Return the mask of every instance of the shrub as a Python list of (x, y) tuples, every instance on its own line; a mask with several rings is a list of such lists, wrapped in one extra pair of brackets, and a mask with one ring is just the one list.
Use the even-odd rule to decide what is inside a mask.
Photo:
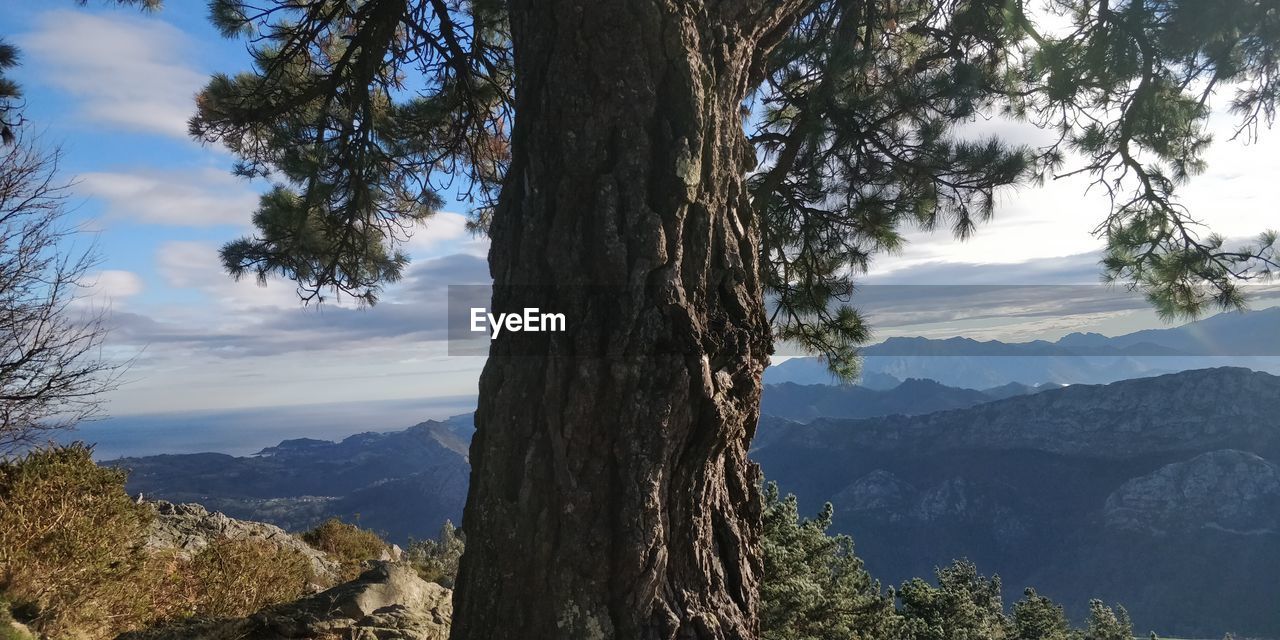
[(442, 527), (439, 536), (435, 539), (411, 542), (406, 553), (407, 560), (422, 579), (452, 588), (457, 574), (459, 561), (464, 550), (465, 544), (461, 533), (450, 521), (446, 521)]
[(178, 599), (186, 604), (180, 617), (192, 616), (202, 618), (243, 617), (268, 606), (297, 599), (306, 593), (308, 583), (313, 579), (310, 560), (298, 551), (258, 539), (216, 541), (201, 551), (188, 562), (180, 566)]
[(91, 448), (79, 442), (70, 446), (41, 448), (0, 464), (0, 590), (10, 602), (32, 612), (31, 625), (47, 635), (57, 636), (69, 629), (106, 625), (103, 634), (140, 623), (134, 612), (145, 611), (145, 607), (125, 606), (147, 594), (119, 586), (137, 581), (148, 562), (138, 545), (151, 516), (145, 507), (135, 504), (124, 492), (125, 472), (94, 465)]
[(267, 606), (301, 597), (313, 577), (310, 561), (299, 552), (264, 540), (219, 540), (187, 560), (174, 551), (147, 551), (142, 544), (154, 513), (147, 506), (134, 503), (124, 492), (125, 472), (95, 465), (90, 447), (79, 444), (38, 449), (0, 464), (0, 604), (0, 640), (10, 627), (2, 617), (12, 611), (42, 637), (96, 639), (192, 617), (245, 616)]
[(366, 561), (378, 559), (388, 549), (388, 545), (377, 534), (354, 525), (345, 523), (335, 517), (325, 521), (315, 528), (302, 534), (301, 539), (315, 548), (328, 554), (332, 558), (340, 563), (342, 581), (350, 580), (358, 576), (362, 571)]

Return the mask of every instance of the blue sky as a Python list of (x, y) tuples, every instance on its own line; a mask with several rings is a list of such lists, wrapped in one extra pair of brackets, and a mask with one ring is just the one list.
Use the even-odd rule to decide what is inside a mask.
[[(466, 234), (460, 213), (441, 213), (408, 244), (414, 262), (404, 282), (388, 290), (378, 307), (361, 311), (339, 303), (303, 310), (290, 283), (234, 282), (220, 270), (215, 252), (222, 243), (250, 232), (249, 220), (261, 185), (230, 176), (232, 158), (220, 149), (202, 146), (184, 134), (194, 95), (212, 72), (235, 72), (248, 67), (243, 43), (221, 39), (206, 22), (203, 3), (171, 1), (159, 14), (63, 2), (0, 1), (0, 34), (22, 47), (24, 63), (13, 76), (24, 86), (29, 124), (45, 144), (62, 144), (66, 177), (76, 179), (74, 215), (92, 231), (103, 259), (94, 296), (112, 309), (111, 355), (137, 358), (125, 386), (113, 394), (109, 412), (120, 414), (451, 396), (474, 393), (480, 358), (446, 358), (442, 335), (446, 285), (486, 282), (485, 241)], [(969, 243), (957, 243), (946, 234), (911, 233), (905, 251), (877, 262), (869, 282), (901, 284), (1072, 284), (1096, 282), (1098, 240), (1090, 233), (1107, 209), (1101, 197), (1084, 195), (1084, 182), (1068, 180), (1004, 194), (994, 220)], [(1244, 237), (1280, 224), (1269, 182), (1280, 173), (1280, 146), (1273, 135), (1256, 144), (1220, 143), (1209, 156), (1210, 171), (1185, 191), (1191, 209), (1222, 234)], [(974, 335), (1003, 339), (1051, 338), (1077, 329), (1118, 333), (1157, 324), (1150, 313), (1138, 307), (1075, 312), (1063, 305), (1061, 313), (1004, 321), (932, 321), (926, 325), (884, 317), (879, 335)], [(971, 129), (1034, 143), (1042, 134), (1025, 126), (994, 120), (975, 123)]]

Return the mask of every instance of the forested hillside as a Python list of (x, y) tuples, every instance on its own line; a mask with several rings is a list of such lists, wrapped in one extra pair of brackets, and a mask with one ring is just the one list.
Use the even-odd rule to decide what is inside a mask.
[(1280, 571), (1280, 391), (1279, 377), (1240, 369), (1212, 369), (1096, 386), (1078, 385), (952, 411), (860, 420), (822, 419), (806, 424), (767, 417), (761, 423), (761, 436), (769, 443), (753, 452), (768, 477), (800, 496), (803, 508), (814, 509), (829, 500), (835, 507), (834, 529), (852, 535), (871, 572), (892, 581), (925, 574), (957, 557), (968, 557), (1016, 588), (1033, 585), (1080, 616), (1089, 595), (1125, 602), (1139, 628), (1204, 637), (1230, 630), (1262, 636), (1280, 635), (1280, 584), (1274, 578)]

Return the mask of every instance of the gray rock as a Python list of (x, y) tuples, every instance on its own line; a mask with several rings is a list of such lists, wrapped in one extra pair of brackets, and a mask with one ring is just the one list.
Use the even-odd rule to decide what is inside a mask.
[(921, 497), (912, 511), (912, 515), (919, 520), (925, 522), (932, 522), (950, 518), (960, 518), (973, 515), (971, 511), (972, 501), (967, 481), (962, 477), (956, 477), (947, 480), (925, 492)]
[(1280, 524), (1280, 468), (1253, 453), (1229, 449), (1207, 452), (1185, 461), (1165, 465), (1150, 474), (1127, 481), (1107, 498), (1105, 506), (1106, 525), (1116, 529), (1145, 532), (1160, 535), (1208, 528), (1243, 534), (1261, 534), (1275, 531)]
[(403, 558), (403, 551), (399, 545), (393, 544), (383, 550), (379, 559), (379, 560), (389, 562), (400, 562)]
[(121, 635), (117, 640), (233, 640), (248, 638), (259, 640), (289, 640), (323, 638), (351, 640), (447, 640), (450, 631), (452, 612), (452, 591), (437, 584), (424, 581), (408, 565), (378, 562), (374, 566), (356, 579), (295, 602), (274, 606), (242, 619), (209, 621)]
[(324, 584), (334, 584), (339, 578), (340, 566), (325, 554), (274, 525), (231, 518), (219, 512), (211, 512), (197, 504), (175, 504), (164, 501), (147, 502), (156, 513), (143, 545), (153, 550), (175, 550), (181, 557), (190, 558), (218, 539), (242, 540), (257, 539), (299, 552), (310, 560), (317, 580)]

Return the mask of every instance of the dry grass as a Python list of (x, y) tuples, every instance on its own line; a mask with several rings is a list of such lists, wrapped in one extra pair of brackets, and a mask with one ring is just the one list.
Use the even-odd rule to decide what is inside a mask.
[(183, 582), (182, 599), (186, 604), (188, 615), (201, 618), (242, 617), (270, 605), (295, 600), (304, 595), (312, 576), (310, 560), (296, 550), (280, 547), (264, 540), (223, 540), (204, 549), (181, 569)]
[(0, 600), (7, 600), (20, 619), (45, 637), (110, 638), (123, 632), (194, 617), (227, 617), (247, 615), (269, 605), (301, 597), (312, 577), (310, 562), (298, 552), (260, 540), (219, 541), (187, 561), (170, 552), (149, 552), (141, 546), (153, 512), (135, 503), (124, 492), (125, 472), (94, 465), (89, 446), (77, 445), (39, 449), (0, 464)]
[(127, 627), (139, 622), (120, 601), (136, 597), (115, 586), (134, 582), (148, 563), (137, 545), (149, 521), (146, 509), (130, 500), (123, 490), (125, 475), (121, 471), (99, 467), (92, 462), (90, 447), (77, 445), (39, 449), (0, 466), (0, 588), (15, 609), (30, 613), (32, 626), (54, 636), (104, 621), (107, 627)]
[(315, 528), (302, 534), (301, 539), (314, 548), (324, 552), (341, 564), (341, 581), (347, 581), (353, 579), (361, 573), (366, 561), (378, 559), (388, 548), (387, 543), (374, 533), (354, 525), (345, 523), (337, 518), (330, 518)]

